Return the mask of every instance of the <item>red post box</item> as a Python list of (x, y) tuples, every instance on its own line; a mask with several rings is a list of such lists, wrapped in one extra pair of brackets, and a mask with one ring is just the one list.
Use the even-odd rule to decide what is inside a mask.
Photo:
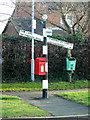
[(46, 58), (40, 57), (41, 58), (36, 58), (35, 61), (35, 75), (46, 75), (45, 66), (46, 68)]

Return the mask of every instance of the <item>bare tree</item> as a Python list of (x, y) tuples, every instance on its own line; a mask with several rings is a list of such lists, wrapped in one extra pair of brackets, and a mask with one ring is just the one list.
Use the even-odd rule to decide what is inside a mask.
[[(40, 19), (41, 19), (41, 18), (44, 13), (48, 14), (49, 18), (48, 19), (48, 24), (51, 25), (55, 26), (61, 29), (69, 34), (74, 34), (78, 32), (78, 31), (86, 34), (87, 32), (88, 34), (89, 29), (88, 24), (89, 26), (89, 22), (88, 11), (89, 11), (88, 2), (61, 2), (63, 3), (59, 2), (35, 2), (35, 18)], [(16, 3), (12, 1), (12, 2), (16, 7), (15, 14), (17, 14), (16, 17), (18, 16), (19, 17), (23, 17), (21, 16), (19, 15), (22, 13), (16, 12), (20, 10), (20, 12), (22, 11), (28, 15), (24, 16), (25, 14), (22, 16), (24, 17), (31, 16), (31, 2), (28, 3), (24, 2), (18, 2)], [(11, 17), (11, 18), (16, 16), (15, 15)], [(0, 13), (0, 14), (4, 14), (2, 13)], [(13, 6), (8, 6), (11, 7)]]
[[(66, 2), (68, 3), (62, 2), (63, 3), (55, 2), (54, 3), (52, 2), (50, 3), (42, 3), (46, 6), (47, 12), (48, 16), (49, 15), (53, 13), (54, 17), (59, 17), (60, 21), (58, 21), (58, 24), (55, 20), (49, 19), (48, 18), (48, 22), (49, 22), (53, 25), (58, 27), (70, 34), (70, 33), (74, 34), (78, 32), (78, 31), (82, 32), (86, 34), (89, 30), (88, 26), (89, 24), (88, 12), (89, 8), (88, 6), (88, 2)], [(37, 8), (35, 9), (39, 12), (38, 13), (42, 15), (42, 12), (38, 9)]]

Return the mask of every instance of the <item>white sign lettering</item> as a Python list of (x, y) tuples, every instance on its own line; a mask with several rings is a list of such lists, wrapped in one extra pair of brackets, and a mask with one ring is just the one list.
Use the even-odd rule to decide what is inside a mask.
[(52, 36), (52, 30), (51, 30), (47, 28), (46, 30), (47, 34), (48, 35)]

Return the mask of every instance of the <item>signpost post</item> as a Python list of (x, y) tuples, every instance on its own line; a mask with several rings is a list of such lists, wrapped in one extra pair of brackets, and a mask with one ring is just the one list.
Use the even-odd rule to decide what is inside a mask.
[(47, 50), (48, 52), (47, 43), (47, 36), (46, 27), (47, 15), (45, 14), (42, 16), (43, 20), (43, 56), (42, 57), (46, 58), (45, 72), (47, 74), (43, 75), (42, 86), (42, 90), (43, 88), (42, 93), (42, 98), (48, 98), (48, 54)]

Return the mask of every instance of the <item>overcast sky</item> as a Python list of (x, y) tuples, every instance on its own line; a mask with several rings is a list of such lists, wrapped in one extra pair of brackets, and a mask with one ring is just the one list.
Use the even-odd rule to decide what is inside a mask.
[(6, 25), (7, 22), (9, 18), (12, 14), (14, 10), (15, 6), (12, 2), (12, 1), (15, 2), (15, 0), (0, 0), (0, 34), (1, 34)]

